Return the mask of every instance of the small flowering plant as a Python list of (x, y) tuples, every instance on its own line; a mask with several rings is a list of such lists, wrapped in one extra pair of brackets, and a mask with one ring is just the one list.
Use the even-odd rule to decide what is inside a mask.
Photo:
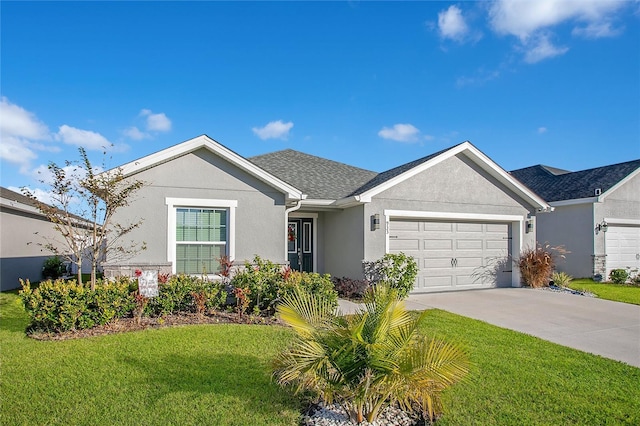
[(140, 269), (136, 269), (134, 272), (135, 276), (137, 277), (141, 277), (142, 275), (142, 271)]

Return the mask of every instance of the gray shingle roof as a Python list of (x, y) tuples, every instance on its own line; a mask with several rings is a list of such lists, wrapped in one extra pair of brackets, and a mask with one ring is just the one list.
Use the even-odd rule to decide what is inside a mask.
[(375, 177), (378, 173), (289, 149), (284, 150), (248, 158), (254, 164), (280, 179), (301, 190), (311, 199), (329, 199), (333, 200), (346, 197), (358, 188)]
[(0, 187), (0, 197), (11, 201), (15, 201), (28, 206), (37, 207), (37, 202), (22, 194), (8, 189), (4, 187)]
[(247, 159), (271, 174), (301, 190), (311, 199), (330, 199), (334, 200), (358, 195), (376, 187), (393, 178), (457, 146), (455, 145), (432, 154), (380, 173), (362, 169), (289, 149), (252, 157)]
[(596, 189), (600, 189), (603, 194), (640, 167), (640, 159), (632, 161), (585, 170), (575, 172), (571, 172), (542, 165), (538, 165), (512, 171), (511, 175), (524, 184), (548, 202), (594, 197)]

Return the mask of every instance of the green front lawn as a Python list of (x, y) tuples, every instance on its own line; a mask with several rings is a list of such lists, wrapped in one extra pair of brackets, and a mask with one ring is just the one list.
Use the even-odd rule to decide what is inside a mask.
[(569, 285), (569, 287), (575, 290), (586, 291), (590, 292), (600, 298), (615, 301), (633, 304), (640, 305), (640, 287), (622, 284), (604, 283), (596, 282), (590, 279), (575, 279)]
[[(24, 336), (26, 317), (15, 294), (0, 293), (0, 424), (29, 425), (42, 424), (61, 425), (164, 424), (187, 425), (297, 425), (302, 401), (277, 388), (270, 380), (269, 363), (276, 353), (285, 348), (292, 335), (288, 328), (238, 325), (189, 326), (67, 341), (35, 341)], [(423, 326), (429, 331), (463, 343), (469, 348), (475, 367), (471, 378), (446, 394), (448, 412), (437, 425), (485, 424), (508, 425), (564, 424), (640, 424), (640, 369), (563, 347), (535, 338), (434, 309), (428, 315)]]

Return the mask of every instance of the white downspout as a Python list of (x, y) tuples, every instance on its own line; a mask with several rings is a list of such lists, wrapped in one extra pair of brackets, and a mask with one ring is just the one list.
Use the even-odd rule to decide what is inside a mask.
[(301, 207), (302, 200), (298, 200), (295, 205), (287, 209), (285, 209), (285, 218), (284, 222), (285, 228), (285, 233), (284, 258), (285, 262), (288, 262), (288, 247), (286, 242), (287, 240), (288, 221), (289, 213), (293, 212), (297, 210)]

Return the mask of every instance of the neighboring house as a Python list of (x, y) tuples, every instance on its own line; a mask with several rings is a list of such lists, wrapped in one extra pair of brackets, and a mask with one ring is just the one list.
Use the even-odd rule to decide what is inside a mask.
[(44, 261), (54, 255), (40, 245), (48, 240), (61, 238), (59, 232), (54, 229), (54, 225), (37, 209), (36, 204), (33, 200), (19, 193), (0, 187), (0, 292), (20, 287), (19, 279), (38, 281), (42, 280), (42, 270)]
[(565, 262), (560, 262), (559, 269), (575, 277), (588, 277), (607, 278), (612, 269), (640, 268), (640, 159), (628, 162), (575, 172), (539, 165), (513, 171), (511, 174), (548, 202), (555, 209), (552, 214), (539, 216), (536, 237), (541, 244), (547, 242), (553, 246), (562, 245), (570, 251)]
[(519, 272), (508, 262), (508, 256), (536, 243), (532, 227), (537, 213), (550, 207), (537, 195), (516, 180), (471, 144), (466, 142), (382, 173), (369, 171), (288, 149), (251, 158), (245, 158), (203, 135), (121, 166), (124, 176), (146, 181), (146, 185), (126, 209), (122, 209), (115, 220), (121, 222), (143, 219), (142, 226), (131, 234), (131, 238), (146, 242), (148, 248), (124, 264), (104, 264), (106, 275), (147, 268), (176, 273), (209, 274), (217, 272), (219, 255), (227, 255), (238, 264), (252, 259), (255, 255), (300, 270), (357, 278), (363, 277), (362, 262), (378, 259), (386, 253), (403, 252), (417, 258), (420, 270), (414, 291), (420, 292), (520, 285)]

